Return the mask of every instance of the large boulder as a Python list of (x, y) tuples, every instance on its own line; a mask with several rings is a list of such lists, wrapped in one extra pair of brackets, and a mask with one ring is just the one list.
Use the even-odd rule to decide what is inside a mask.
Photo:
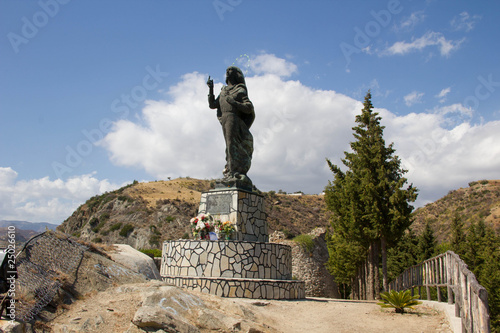
[(150, 279), (155, 279), (160, 280), (161, 278), (160, 274), (155, 264), (153, 259), (147, 255), (133, 248), (129, 245), (123, 244), (114, 244), (113, 247), (114, 247), (113, 251), (107, 253), (111, 258), (114, 261), (130, 269), (135, 272), (142, 274)]
[(77, 301), (62, 314), (50, 322), (46, 323), (54, 333), (81, 332), (118, 332), (133, 333), (162, 332), (193, 333), (226, 332), (255, 332), (278, 333), (276, 329), (269, 327), (267, 318), (260, 314), (260, 308), (269, 304), (246, 299), (230, 299), (197, 292), (189, 292), (174, 286), (168, 285), (160, 281), (151, 280), (145, 283), (123, 285), (108, 289), (100, 293), (90, 294), (84, 299)]

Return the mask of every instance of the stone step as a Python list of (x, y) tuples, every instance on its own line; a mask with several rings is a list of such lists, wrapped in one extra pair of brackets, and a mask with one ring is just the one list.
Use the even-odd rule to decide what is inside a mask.
[(305, 281), (291, 280), (261, 279), (239, 278), (207, 277), (186, 277), (162, 275), (162, 280), (170, 284), (190, 290), (194, 290), (223, 297), (231, 297), (261, 299), (301, 299), (305, 298)]

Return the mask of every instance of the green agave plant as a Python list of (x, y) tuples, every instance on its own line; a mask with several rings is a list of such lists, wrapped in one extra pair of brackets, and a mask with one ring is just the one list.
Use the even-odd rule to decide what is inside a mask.
[(395, 313), (405, 313), (405, 308), (413, 309), (415, 305), (421, 304), (423, 302), (418, 301), (419, 295), (411, 296), (410, 290), (400, 291), (391, 290), (390, 292), (384, 292), (380, 293), (382, 301), (377, 304), (384, 308), (388, 308), (390, 307), (395, 308)]

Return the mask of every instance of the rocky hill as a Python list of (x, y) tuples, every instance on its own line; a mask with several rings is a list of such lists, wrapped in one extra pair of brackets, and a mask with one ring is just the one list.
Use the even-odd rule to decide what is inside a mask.
[[(197, 214), (201, 192), (210, 190), (212, 181), (187, 178), (180, 178), (174, 180), (143, 183), (135, 182), (115, 191), (92, 197), (59, 226), (58, 230), (87, 241), (107, 243), (124, 243), (139, 249), (160, 248), (160, 244), (165, 240), (185, 238), (191, 237), (188, 221)], [(446, 196), (415, 211), (413, 227), (417, 234), (421, 231), (427, 220), (431, 221), (439, 242), (449, 240), (451, 219), (457, 214), (463, 219), (466, 228), (472, 221), (483, 219), (500, 233), (500, 180), (483, 180), (471, 182), (469, 187), (450, 191)], [(279, 194), (272, 191), (264, 193), (270, 232), (281, 231), (289, 238), (301, 234), (305, 234), (317, 227), (329, 227), (329, 214), (325, 209), (325, 201), (322, 195), (301, 195)]]
[(447, 195), (433, 203), (428, 204), (424, 207), (417, 209), (414, 213), (414, 222), (412, 227), (418, 234), (423, 228), (428, 219), (431, 223), (432, 227), (439, 242), (449, 240), (450, 234), (450, 227), (452, 219), (456, 216), (460, 217), (464, 223), (465, 229), (474, 221), (484, 220), (486, 224), (493, 226), (497, 234), (500, 234), (500, 180), (482, 180), (469, 183), (469, 187), (450, 191)]
[[(138, 249), (160, 248), (161, 243), (166, 240), (185, 238), (191, 237), (189, 224), (189, 220), (197, 214), (198, 206), (202, 192), (211, 189), (211, 181), (188, 178), (180, 178), (174, 180), (143, 183), (136, 182), (114, 191), (90, 198), (59, 226), (57, 230), (80, 238), (86, 241), (101, 243), (124, 243)], [(270, 232), (277, 230), (281, 231), (289, 238), (303, 233), (307, 233), (316, 227), (326, 227), (328, 223), (328, 215), (325, 211), (324, 197), (317, 195), (297, 195), (277, 194), (272, 191), (267, 193), (262, 193), (265, 197)]]

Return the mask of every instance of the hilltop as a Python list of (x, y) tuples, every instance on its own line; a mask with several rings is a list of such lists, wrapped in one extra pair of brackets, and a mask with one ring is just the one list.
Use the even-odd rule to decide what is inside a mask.
[(423, 228), (427, 220), (429, 220), (437, 238), (438, 242), (448, 241), (450, 236), (450, 227), (452, 219), (457, 216), (463, 220), (465, 229), (474, 221), (476, 222), (483, 219), (487, 225), (491, 225), (495, 230), (497, 234), (500, 234), (500, 180), (481, 180), (468, 183), (469, 187), (450, 191), (447, 195), (436, 201), (416, 210), (413, 215), (415, 220), (411, 227), (419, 234)]
[[(179, 178), (173, 180), (142, 183), (136, 182), (114, 191), (90, 198), (59, 226), (57, 230), (80, 238), (86, 241), (101, 243), (121, 243), (128, 244), (136, 248), (160, 248), (162, 241), (190, 237), (190, 231), (189, 220), (197, 214), (201, 193), (213, 187), (212, 181), (189, 178)], [(309, 232), (316, 227), (327, 227), (329, 214), (325, 210), (323, 195), (297, 195), (277, 194), (271, 191), (266, 193), (261, 193), (265, 198), (270, 233), (276, 230), (282, 231), (289, 237)]]

